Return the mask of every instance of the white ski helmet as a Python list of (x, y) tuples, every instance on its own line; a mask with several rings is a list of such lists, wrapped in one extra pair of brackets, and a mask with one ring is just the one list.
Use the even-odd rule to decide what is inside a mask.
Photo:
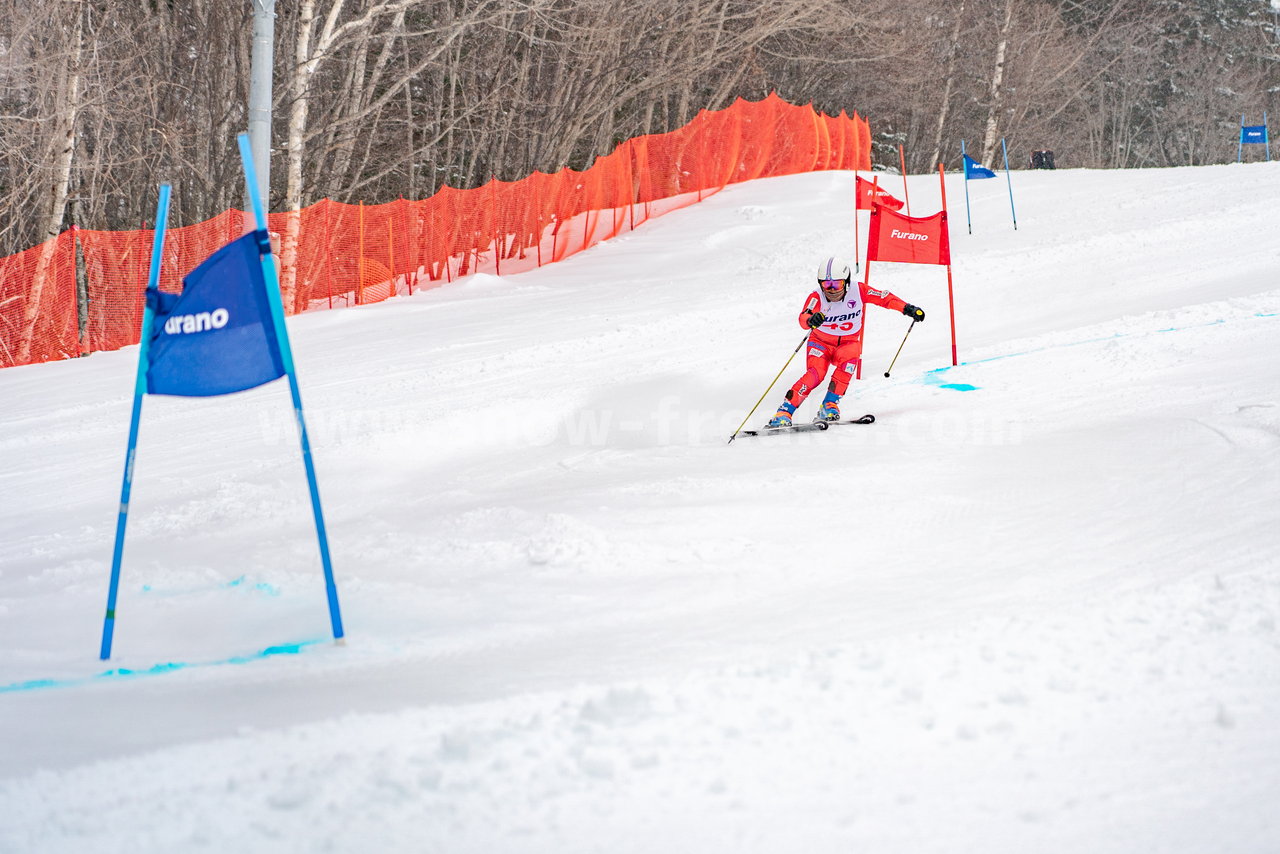
[[(817, 271), (818, 283), (823, 292), (829, 297), (841, 297), (851, 281), (852, 276), (848, 265), (836, 257), (829, 257), (820, 264)], [(836, 286), (834, 282), (842, 283)]]

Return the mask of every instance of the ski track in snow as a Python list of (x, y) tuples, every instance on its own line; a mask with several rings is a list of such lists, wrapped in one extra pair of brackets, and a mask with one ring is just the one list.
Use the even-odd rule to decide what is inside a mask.
[[(943, 270), (873, 263), (870, 280), (927, 309), (889, 380), (881, 377), (907, 321), (870, 309), (863, 379), (845, 400), (845, 414), (876, 413), (874, 426), (725, 442), (802, 334), (793, 321), (819, 257), (849, 247), (848, 172), (792, 176), (739, 185), (563, 263), (513, 277), (480, 276), (379, 305), (290, 319), (350, 645), (328, 644), (324, 592), (287, 396), (279, 384), (217, 400), (146, 399), (112, 663), (96, 661), (136, 349), (0, 373), (0, 815), (0, 851), (609, 851), (1274, 851), (1279, 847), (1280, 533), (1274, 523), (1280, 451), (1280, 231), (1273, 214), (1280, 167), (1260, 164), (1173, 170), (1019, 172), (1019, 232), (1011, 231), (1004, 186), (971, 185), (975, 235), (958, 224), (963, 185), (949, 181), (960, 365), (951, 367)], [(937, 176), (910, 178), (916, 214), (937, 207)], [(758, 426), (802, 368), (797, 356), (750, 423)]]

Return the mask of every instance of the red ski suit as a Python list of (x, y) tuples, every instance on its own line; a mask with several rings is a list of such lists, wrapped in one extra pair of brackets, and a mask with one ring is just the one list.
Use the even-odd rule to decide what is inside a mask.
[(833, 363), (836, 368), (829, 387), (836, 395), (843, 395), (860, 364), (863, 338), (863, 306), (870, 304), (901, 312), (907, 303), (890, 292), (872, 289), (856, 281), (846, 291), (842, 299), (829, 301), (823, 292), (816, 290), (809, 295), (797, 320), (802, 328), (808, 328), (808, 321), (815, 312), (821, 311), (825, 319), (823, 324), (811, 332), (806, 346), (807, 358), (805, 374), (787, 391), (786, 400), (798, 407), (823, 380)]

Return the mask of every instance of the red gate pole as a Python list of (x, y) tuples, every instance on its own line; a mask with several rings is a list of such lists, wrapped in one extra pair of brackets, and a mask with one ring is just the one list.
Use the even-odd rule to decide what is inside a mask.
[(907, 212), (907, 216), (910, 216), (909, 194), (907, 186), (907, 178), (905, 166), (905, 160), (903, 147), (900, 143), (899, 147), (900, 161), (900, 167), (904, 185), (904, 200)]
[[(871, 207), (869, 217), (869, 249), (870, 245), (872, 230), (878, 228), (879, 205), (877, 201), (878, 197), (878, 176), (873, 176), (871, 195)], [(864, 273), (863, 284), (868, 286), (871, 260), (868, 249), (867, 267)], [(862, 375), (862, 362), (860, 358), (856, 370), (856, 378), (861, 381)], [(864, 304), (863, 316), (864, 338), (867, 314)]]
[(948, 261), (947, 266), (948, 296), (952, 345), (953, 366), (958, 365), (954, 309), (954, 303), (952, 273), (949, 255), (949, 229), (946, 204), (945, 181), (945, 174), (943, 164), (938, 164), (940, 180), (943, 214), (943, 227), (948, 230)]
[(854, 196), (855, 203), (854, 208), (855, 253), (855, 273), (859, 272), (860, 254), (860, 245), (858, 211), (860, 200), (858, 186), (858, 173), (855, 168), (854, 175), (854, 187), (855, 191)]

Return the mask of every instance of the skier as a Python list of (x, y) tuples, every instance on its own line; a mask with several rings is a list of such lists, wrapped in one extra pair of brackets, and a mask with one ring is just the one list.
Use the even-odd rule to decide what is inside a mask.
[(807, 344), (807, 370), (787, 393), (775, 416), (766, 424), (768, 428), (788, 427), (797, 408), (822, 381), (833, 363), (836, 367), (815, 421), (835, 421), (839, 419), (839, 402), (860, 363), (862, 347), (863, 307), (867, 303), (898, 311), (918, 322), (924, 321), (926, 312), (888, 292), (873, 289), (860, 282), (851, 288), (850, 267), (832, 256), (820, 264), (817, 271), (818, 289), (809, 295), (798, 318), (800, 326), (811, 330)]

